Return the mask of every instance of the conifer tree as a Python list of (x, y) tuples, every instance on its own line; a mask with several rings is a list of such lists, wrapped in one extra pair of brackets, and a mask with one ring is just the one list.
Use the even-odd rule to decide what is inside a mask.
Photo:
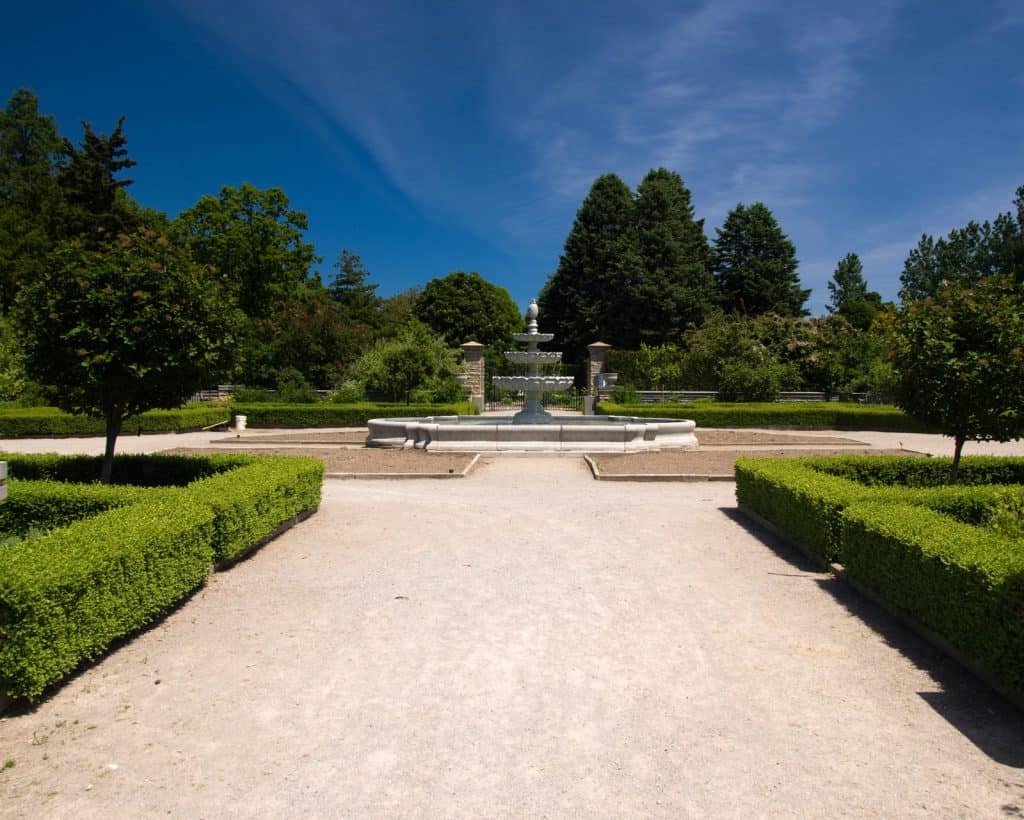
[(124, 191), (134, 180), (114, 178), (118, 173), (135, 165), (135, 161), (128, 157), (127, 140), (123, 130), (123, 115), (110, 135), (94, 133), (90, 123), (83, 122), (84, 133), (81, 146), (77, 147), (68, 140), (64, 139), (64, 150), (68, 158), (59, 175), (58, 180), (64, 196), (65, 205), (57, 232), (60, 239), (81, 237), (84, 242), (93, 246), (111, 241), (117, 235), (131, 232), (139, 226), (139, 211), (130, 205)]
[(875, 316), (883, 307), (880, 293), (868, 290), (861, 263), (857, 254), (851, 252), (839, 262), (831, 280), (827, 283), (831, 299), (826, 309), (831, 313), (837, 314), (848, 320), (854, 327), (863, 330), (868, 328)]
[(343, 249), (333, 266), (337, 271), (328, 288), (331, 298), (345, 309), (351, 321), (361, 323), (372, 327), (378, 323), (381, 300), (376, 294), (378, 284), (367, 284), (370, 273), (364, 266), (359, 256), (348, 249)]
[(728, 215), (722, 227), (716, 230), (717, 235), (712, 253), (712, 268), (723, 310), (743, 315), (757, 315), (771, 312), (783, 316), (799, 317), (808, 313), (803, 306), (811, 292), (800, 287), (794, 246), (782, 231), (770, 210), (761, 202), (748, 206), (740, 203)]
[(39, 113), (37, 97), (28, 90), (19, 88), (11, 97), (5, 110), (0, 111), (0, 310), (6, 311), (10, 306), (21, 284), (39, 274), (53, 243), (55, 223), (61, 199), (57, 176), (64, 159), (64, 144), (53, 118)]
[(566, 241), (559, 265), (542, 290), (539, 299), (543, 328), (556, 334), (557, 346), (564, 352), (566, 361), (580, 361), (588, 343), (601, 340), (620, 347), (637, 346), (635, 320), (623, 307), (623, 294), (629, 293), (640, 279), (641, 263), (637, 246), (635, 204), (630, 188), (616, 175), (608, 173), (597, 178), (581, 206)]
[(637, 189), (636, 207), (638, 239), (643, 275), (632, 297), (631, 315), (642, 342), (649, 344), (677, 343), (688, 325), (700, 325), (715, 307), (715, 284), (707, 268), (709, 249), (703, 229), (703, 220), (695, 219), (690, 193), (679, 174), (663, 168), (650, 170)]

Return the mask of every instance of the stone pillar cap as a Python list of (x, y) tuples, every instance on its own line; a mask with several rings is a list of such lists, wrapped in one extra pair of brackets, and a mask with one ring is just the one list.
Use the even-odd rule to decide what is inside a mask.
[(596, 348), (611, 348), (612, 346), (606, 343), (599, 341), (587, 345), (588, 350)]
[(480, 347), (481, 348), (486, 346), (476, 341), (470, 341), (461, 344), (460, 347), (465, 348), (469, 347), (470, 348), (476, 348)]

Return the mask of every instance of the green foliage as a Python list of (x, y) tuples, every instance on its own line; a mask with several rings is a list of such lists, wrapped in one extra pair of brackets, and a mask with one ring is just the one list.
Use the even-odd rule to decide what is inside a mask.
[(556, 271), (546, 283), (539, 297), (540, 319), (546, 331), (554, 333), (559, 347), (569, 362), (579, 361), (585, 355), (586, 345), (600, 339), (618, 347), (635, 347), (640, 340), (634, 340), (635, 317), (623, 309), (623, 299), (638, 279), (642, 264), (638, 252), (634, 198), (628, 186), (615, 174), (604, 174), (595, 181), (578, 211)]
[(4, 111), (0, 112), (0, 310), (6, 311), (14, 301), (21, 284), (38, 275), (52, 246), (62, 199), (57, 177), (64, 160), (64, 144), (53, 117), (40, 114), (36, 96), (25, 89), (18, 89), (11, 97)]
[(23, 347), (15, 329), (7, 318), (0, 316), (0, 402), (26, 406), (41, 403), (43, 396), (43, 388), (28, 377), (25, 366)]
[(955, 440), (952, 473), (953, 480), (965, 440), (1008, 440), (1024, 436), (1024, 298), (1008, 277), (988, 276), (970, 288), (943, 286), (934, 297), (914, 302), (899, 315), (895, 324), (894, 366), (900, 376), (898, 404), (910, 414), (936, 426)]
[[(814, 470), (852, 480), (867, 486), (892, 486), (916, 488), (933, 488), (949, 484), (949, 468), (952, 460), (944, 458), (910, 458), (903, 456), (872, 456), (868, 457), (857, 455), (813, 459)], [(1024, 459), (989, 456), (975, 456), (965, 461), (958, 482), (966, 486), (1024, 484)], [(952, 491), (959, 493), (955, 486)]]
[(414, 321), (405, 327), (397, 337), (379, 341), (357, 361), (353, 368), (353, 376), (364, 384), (368, 395), (393, 402), (403, 400), (410, 403), (412, 391), (418, 388), (432, 388), (445, 380), (453, 378), (457, 372), (456, 357), (443, 340), (422, 323)]
[(328, 397), (328, 401), (339, 404), (349, 404), (366, 402), (365, 386), (357, 380), (346, 380)]
[(830, 301), (827, 307), (830, 314), (837, 314), (843, 317), (854, 327), (860, 330), (867, 330), (878, 312), (882, 310), (882, 300), (879, 293), (867, 290), (867, 283), (863, 276), (863, 270), (859, 257), (854, 253), (850, 253), (839, 262), (828, 287), (830, 294)]
[(115, 175), (135, 165), (135, 161), (128, 158), (127, 139), (123, 130), (123, 115), (110, 135), (94, 133), (90, 122), (83, 123), (84, 134), (81, 146), (76, 148), (70, 140), (64, 139), (64, 153), (67, 158), (58, 175), (58, 181), (63, 195), (64, 205), (60, 212), (56, 234), (59, 239), (75, 240), (89, 248), (99, 248), (114, 240), (118, 235), (132, 232), (140, 228), (139, 211), (129, 206), (125, 190), (133, 181), (129, 179), (116, 179)]
[(981, 224), (971, 221), (966, 227), (952, 230), (947, 237), (936, 240), (928, 235), (923, 235), (918, 244), (908, 255), (901, 278), (900, 297), (905, 306), (919, 300), (938, 296), (944, 288), (971, 288), (987, 277), (1002, 274), (1010, 277), (1019, 285), (1024, 283), (1024, 185), (1017, 189), (1015, 201), (1016, 213), (999, 214), (992, 223), (987, 221)]
[[(55, 527), (81, 515), (88, 516), (34, 539), (0, 547), (0, 691), (12, 697), (36, 698), (49, 686), (106, 650), (114, 642), (151, 623), (201, 584), (214, 561), (234, 560), (273, 535), (281, 525), (319, 504), (323, 464), (316, 460), (289, 457), (219, 456), (203, 458), (149, 456), (132, 458), (134, 470), (121, 470), (144, 476), (175, 474), (176, 478), (193, 480), (185, 489), (152, 489), (12, 480), (13, 514), (0, 504), (0, 512), (9, 516), (5, 523), (19, 529), (33, 522)], [(14, 475), (35, 472), (76, 479), (91, 466), (95, 476), (100, 459), (8, 455)]]
[(333, 266), (337, 271), (329, 286), (330, 297), (343, 308), (348, 321), (371, 329), (377, 327), (380, 321), (381, 298), (376, 295), (377, 285), (366, 283), (370, 273), (365, 269), (359, 256), (344, 248)]
[(992, 503), (986, 524), (994, 533), (1003, 537), (1024, 542), (1024, 488), (1014, 488), (1002, 492)]
[(260, 190), (247, 182), (238, 188), (224, 186), (217, 197), (204, 196), (191, 208), (183, 212), (175, 222), (175, 230), (187, 245), (198, 262), (212, 267), (221, 283), (250, 318), (269, 317), (285, 303), (296, 296), (306, 284), (312, 267), (319, 260), (312, 245), (303, 241), (303, 232), (308, 230), (308, 219), (305, 213), (290, 208), (287, 195), (279, 188)]
[(319, 506), (324, 469), (323, 462), (317, 459), (293, 457), (261, 457), (252, 463), (202, 479), (190, 485), (188, 491), (191, 497), (214, 511), (212, 542), (214, 562), (234, 561), (267, 539), (284, 523), (305, 512), (314, 510)]
[(4, 641), (0, 641), (0, 690), (13, 697), (38, 697), (46, 687), (69, 674), (84, 661), (98, 657), (112, 642), (152, 622), (202, 583), (212, 562), (213, 510), (180, 491), (166, 491), (146, 502), (110, 510), (0, 552), (0, 608)]
[(715, 283), (708, 269), (709, 246), (703, 230), (703, 220), (695, 219), (690, 192), (679, 175), (664, 168), (650, 170), (637, 188), (636, 207), (637, 234), (642, 274), (635, 283), (630, 283), (631, 292), (622, 293), (622, 312), (629, 316), (633, 329), (633, 338), (622, 341), (660, 345), (678, 341), (688, 326), (699, 326), (712, 311), (716, 300)]
[(277, 381), (277, 396), (280, 403), (290, 404), (301, 403), (315, 403), (319, 401), (319, 396), (306, 380), (302, 373), (297, 368), (286, 368), (278, 372)]
[(782, 366), (774, 363), (768, 365), (757, 366), (741, 361), (734, 361), (723, 366), (719, 380), (718, 399), (724, 402), (771, 402), (777, 399), (781, 388)]
[(889, 605), (939, 635), (990, 673), (1001, 687), (1018, 696), (1024, 694), (1024, 549), (1008, 540), (921, 507), (880, 503), (854, 504), (844, 515), (842, 536), (845, 568), (848, 577), (883, 598)]
[(134, 487), (112, 486), (93, 484), (70, 484), (60, 481), (25, 481), (11, 479), (8, 483), (8, 497), (0, 505), (0, 533), (23, 536), (34, 529), (47, 530), (67, 526), (73, 522), (112, 508), (125, 506), (139, 501), (146, 492)]
[(477, 412), (473, 403), (443, 404), (368, 403), (346, 404), (326, 402), (317, 405), (301, 404), (295, 405), (273, 404), (234, 404), (232, 412), (247, 415), (247, 426), (251, 428), (268, 427), (294, 428), (299, 427), (365, 427), (369, 419), (396, 416), (422, 416), (471, 415)]
[[(252, 462), (254, 456), (229, 454), (208, 456), (201, 458), (169, 454), (157, 453), (141, 455), (137, 454), (117, 456), (119, 484), (135, 487), (183, 487), (192, 482)], [(64, 456), (53, 453), (36, 454), (0, 453), (0, 460), (7, 461), (10, 475), (19, 481), (47, 481), (86, 484), (98, 482), (103, 457), (82, 455)], [(113, 487), (98, 487), (99, 491)]]
[(101, 417), (105, 422), (108, 461), (125, 418), (153, 408), (176, 408), (191, 394), (230, 370), (235, 352), (237, 316), (202, 270), (185, 252), (162, 236), (147, 230), (121, 236), (97, 251), (75, 241), (58, 244), (41, 276), (24, 286), (18, 298), (18, 318), (24, 336), (27, 371), (40, 382), (61, 385), (55, 396), (59, 407), (69, 412)]
[(626, 405), (603, 402), (596, 407), (596, 412), (605, 415), (641, 415), (695, 420), (698, 428), (743, 427), (792, 427), (810, 429), (871, 430), (902, 432), (935, 432), (933, 428), (914, 419), (899, 409), (884, 405), (864, 405), (836, 402), (793, 402), (747, 403), (703, 402), (663, 404)]
[[(105, 429), (103, 420), (88, 416), (68, 414), (58, 408), (48, 407), (0, 409), (0, 437), (7, 438), (79, 436), (94, 436), (103, 434)], [(154, 410), (126, 418), (122, 429), (129, 433), (173, 432), (199, 429), (213, 426), (230, 420), (228, 407), (211, 403), (190, 405), (176, 410)]]
[(431, 280), (417, 297), (414, 310), (417, 318), (445, 340), (450, 348), (469, 341), (476, 341), (489, 347), (499, 347), (503, 350), (511, 349), (512, 334), (523, 330), (523, 319), (516, 304), (506, 289), (489, 282), (475, 272), (456, 271), (444, 277)]
[(617, 383), (612, 390), (611, 401), (617, 404), (621, 404), (625, 405), (632, 404), (639, 404), (639, 394), (637, 388), (629, 383), (621, 384)]
[(772, 213), (763, 203), (758, 202), (748, 207), (740, 202), (728, 215), (722, 227), (717, 230), (711, 257), (711, 266), (717, 285), (722, 306), (726, 312), (747, 315), (770, 313), (796, 318), (805, 314), (804, 305), (811, 291), (800, 288), (794, 245), (782, 232)]

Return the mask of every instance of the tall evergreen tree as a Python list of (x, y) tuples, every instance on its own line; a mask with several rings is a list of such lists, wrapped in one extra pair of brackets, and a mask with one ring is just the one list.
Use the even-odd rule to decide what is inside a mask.
[(900, 298), (905, 305), (927, 297), (933, 297), (946, 285), (973, 286), (985, 278), (998, 273), (1010, 274), (1019, 284), (1024, 282), (1024, 185), (1017, 189), (1015, 201), (1016, 213), (1004, 213), (997, 216), (993, 222), (986, 221), (980, 224), (972, 220), (965, 227), (952, 230), (947, 237), (936, 239), (925, 233), (908, 255), (901, 276)]
[(748, 206), (740, 203), (727, 216), (722, 228), (716, 229), (717, 235), (712, 253), (712, 270), (716, 280), (722, 305), (725, 310), (743, 315), (756, 315), (772, 312), (782, 316), (798, 317), (807, 314), (804, 304), (811, 292), (800, 287), (794, 246), (782, 231), (770, 210), (761, 202)]
[(545, 329), (555, 333), (558, 346), (564, 352), (566, 361), (580, 361), (587, 345), (599, 339), (620, 347), (636, 347), (638, 343), (634, 319), (624, 308), (623, 294), (633, 291), (641, 276), (641, 263), (637, 245), (635, 203), (630, 189), (617, 175), (608, 173), (597, 178), (578, 211), (557, 268), (545, 285), (539, 297), (541, 323)]
[(131, 179), (117, 179), (115, 175), (137, 164), (128, 157), (127, 140), (123, 130), (124, 117), (121, 117), (111, 135), (95, 134), (90, 123), (83, 122), (84, 133), (81, 146), (77, 147), (68, 140), (64, 139), (64, 150), (68, 158), (58, 177), (65, 202), (57, 233), (61, 239), (81, 237), (84, 242), (94, 247), (110, 240), (120, 234), (128, 233), (139, 227), (139, 210), (130, 205), (124, 189), (132, 183)]
[(851, 252), (839, 262), (828, 287), (830, 294), (830, 301), (827, 307), (829, 313), (839, 314), (855, 327), (863, 330), (869, 327), (876, 314), (882, 309), (881, 295), (874, 291), (869, 291), (863, 273), (862, 265), (857, 254)]
[(642, 343), (661, 344), (678, 342), (689, 324), (700, 325), (715, 307), (715, 283), (707, 267), (709, 248), (703, 229), (703, 220), (695, 220), (690, 193), (679, 174), (663, 168), (650, 170), (637, 189), (636, 211), (639, 252), (642, 264), (642, 277), (633, 295), (631, 317)]
[(7, 311), (21, 284), (39, 275), (53, 243), (56, 218), (62, 196), (56, 179), (64, 159), (64, 144), (53, 118), (39, 113), (37, 97), (28, 90), (20, 89), (11, 96), (5, 110), (0, 111), (0, 310)]
[(378, 323), (381, 300), (376, 294), (378, 285), (366, 283), (371, 273), (365, 269), (359, 256), (348, 249), (343, 249), (333, 266), (337, 271), (328, 288), (331, 298), (345, 309), (351, 321), (358, 322), (372, 327)]

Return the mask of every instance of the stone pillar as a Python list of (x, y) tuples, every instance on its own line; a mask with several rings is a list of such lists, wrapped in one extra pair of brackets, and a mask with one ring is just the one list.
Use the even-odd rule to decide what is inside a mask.
[(460, 345), (463, 352), (463, 361), (461, 377), (461, 381), (470, 391), (469, 399), (482, 413), (485, 407), (485, 370), (483, 354), (485, 348), (483, 344), (473, 341)]
[(587, 346), (589, 359), (588, 360), (587, 379), (588, 395), (585, 401), (585, 414), (593, 414), (593, 408), (598, 399), (598, 376), (604, 372), (607, 351), (611, 349), (611, 345), (598, 341)]

